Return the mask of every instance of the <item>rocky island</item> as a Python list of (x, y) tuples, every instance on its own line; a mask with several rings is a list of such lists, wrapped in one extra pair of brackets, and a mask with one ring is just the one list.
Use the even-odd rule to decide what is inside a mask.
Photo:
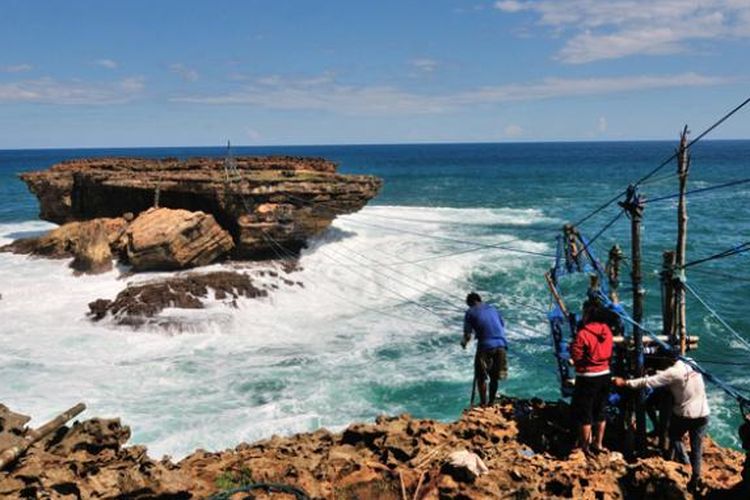
[[(337, 164), (323, 159), (281, 156), (277, 157), (239, 157), (235, 159), (207, 158), (192, 158), (182, 161), (175, 158), (160, 159), (106, 158), (71, 160), (55, 165), (48, 170), (21, 174), (21, 178), (40, 201), (40, 218), (62, 225), (76, 221), (99, 219), (112, 220), (128, 215), (137, 216), (156, 206), (210, 215), (212, 220), (188, 220), (188, 215), (182, 213), (185, 229), (181, 232), (210, 230), (214, 222), (231, 237), (231, 242), (218, 236), (213, 246), (231, 254), (234, 258), (262, 258), (277, 255), (276, 243), (289, 251), (298, 251), (310, 237), (327, 228), (336, 216), (357, 211), (376, 195), (382, 184), (381, 180), (373, 176), (337, 174)], [(150, 220), (141, 220), (136, 226), (159, 224), (163, 217), (151, 216)], [(138, 241), (130, 241), (133, 246), (138, 246)]]

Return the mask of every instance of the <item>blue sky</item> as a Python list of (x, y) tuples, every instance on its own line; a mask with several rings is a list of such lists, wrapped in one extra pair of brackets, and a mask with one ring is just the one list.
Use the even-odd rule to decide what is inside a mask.
[[(674, 139), (684, 122), (697, 132), (750, 94), (747, 63), (750, 52), (750, 0), (629, 0), (377, 1), (126, 1), (2, 1), (0, 11), (0, 148), (217, 145), (227, 141), (248, 145), (585, 140)], [(750, 111), (745, 111), (717, 131), (714, 138), (750, 138)]]

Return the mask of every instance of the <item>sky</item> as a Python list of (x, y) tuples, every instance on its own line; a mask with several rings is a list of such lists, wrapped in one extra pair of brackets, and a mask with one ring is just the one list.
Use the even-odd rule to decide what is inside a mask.
[[(675, 139), (684, 123), (697, 133), (750, 95), (750, 0), (505, 0), (497, 1), (421, 0), (376, 1), (338, 0), (88, 1), (0, 0), (0, 149), (220, 145), (229, 140), (238, 145), (270, 145)], [(719, 128), (711, 138), (750, 138), (750, 108)]]

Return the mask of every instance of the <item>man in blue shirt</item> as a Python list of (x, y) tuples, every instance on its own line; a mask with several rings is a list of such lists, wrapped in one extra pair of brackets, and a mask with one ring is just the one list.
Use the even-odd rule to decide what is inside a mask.
[(480, 401), (483, 406), (487, 405), (486, 380), (488, 374), (490, 379), (489, 396), (489, 405), (494, 403), (498, 387), (498, 380), (507, 378), (507, 342), (504, 321), (499, 311), (493, 306), (482, 303), (481, 297), (473, 291), (466, 298), (468, 309), (465, 314), (464, 323), (464, 334), (461, 344), (464, 349), (470, 340), (473, 332), (477, 339), (477, 349), (475, 357), (475, 379), (480, 396)]

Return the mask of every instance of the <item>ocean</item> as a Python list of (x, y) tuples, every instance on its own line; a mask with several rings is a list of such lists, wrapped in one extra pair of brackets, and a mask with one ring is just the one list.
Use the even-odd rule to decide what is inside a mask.
[[(87, 303), (99, 298), (113, 298), (127, 283), (153, 278), (157, 273), (127, 277), (118, 269), (102, 275), (74, 277), (68, 263), (0, 253), (0, 403), (32, 416), (37, 424), (82, 400), (89, 406), (85, 416), (120, 417), (133, 431), (131, 442), (148, 445), (152, 455), (182, 457), (196, 448), (219, 450), (246, 441), (326, 427), (334, 430), (387, 412), (452, 421), (468, 405), (471, 391), (473, 350), (460, 348), (465, 293), (475, 290), (503, 311), (509, 329), (509, 379), (501, 384), (501, 393), (558, 400), (559, 388), (545, 313), (551, 303), (542, 275), (551, 265), (556, 233), (563, 223), (578, 220), (672, 155), (677, 142), (465, 144), (290, 147), (235, 147), (234, 155), (282, 154), (325, 157), (340, 163), (340, 172), (374, 174), (386, 181), (380, 194), (358, 213), (340, 217), (301, 254), (301, 270), (294, 275), (305, 287), (281, 287), (267, 298), (240, 301), (236, 310), (216, 303), (201, 311), (164, 311), (190, 327), (181, 332), (150, 327), (138, 330), (86, 319)], [(38, 203), (16, 176), (22, 171), (44, 169), (64, 159), (97, 156), (167, 157), (224, 156), (224, 148), (0, 150), (0, 245), (55, 227), (38, 219)], [(710, 255), (747, 241), (750, 230), (750, 183), (689, 196), (688, 261)], [(690, 267), (688, 281), (740, 335), (750, 341), (748, 253)], [(715, 375), (743, 390), (748, 387), (750, 354), (698, 301), (688, 296), (688, 329), (701, 340), (694, 357)], [(676, 199), (646, 205), (643, 227), (646, 325), (658, 330), (660, 323), (659, 271), (662, 251), (675, 245)], [(747, 177), (750, 141), (702, 141), (693, 148), (689, 188), (696, 189)], [(724, 445), (737, 446), (736, 431), (740, 418), (736, 402), (710, 385), (711, 435)], [(629, 221), (622, 216), (593, 246), (601, 258), (615, 241), (629, 254)], [(673, 163), (641, 186), (647, 199), (677, 192)], [(614, 204), (581, 225), (584, 235), (594, 236), (618, 211)], [(570, 307), (579, 307), (584, 289), (574, 282), (565, 289)]]

